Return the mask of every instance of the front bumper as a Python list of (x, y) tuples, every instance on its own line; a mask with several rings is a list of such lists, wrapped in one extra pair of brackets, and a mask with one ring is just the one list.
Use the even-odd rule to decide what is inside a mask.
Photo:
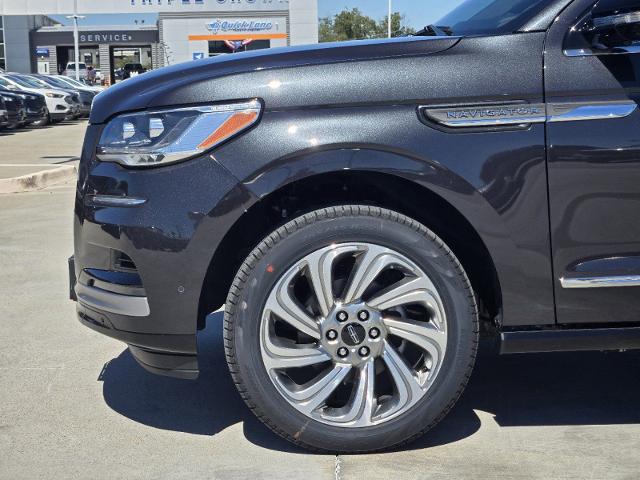
[(145, 368), (156, 373), (183, 378), (196, 378), (198, 370), (196, 332), (201, 328), (208, 313), (202, 306), (203, 287), (215, 250), (233, 224), (255, 200), (230, 173), (208, 155), (165, 167), (142, 169), (128, 169), (114, 163), (98, 161), (95, 157), (95, 147), (102, 129), (102, 125), (88, 125), (79, 170), (74, 223), (74, 256), (70, 272), (71, 296), (77, 298), (78, 318), (84, 325), (128, 344), (132, 353)]
[(69, 259), (69, 295), (71, 300), (77, 301), (77, 313), (79, 321), (84, 325), (103, 334), (127, 343), (134, 358), (145, 369), (156, 374), (186, 379), (196, 379), (198, 375), (197, 351), (193, 335), (169, 335), (147, 334), (129, 331), (125, 328), (135, 328), (135, 317), (146, 317), (150, 314), (147, 298), (142, 296), (135, 296), (112, 292), (92, 285), (93, 278), (87, 281), (86, 275), (81, 274), (79, 281), (76, 276), (75, 259), (72, 255)]
[(38, 108), (28, 108), (27, 111), (27, 120), (31, 122), (39, 121), (47, 117), (47, 112), (46, 107), (42, 106), (44, 107)]

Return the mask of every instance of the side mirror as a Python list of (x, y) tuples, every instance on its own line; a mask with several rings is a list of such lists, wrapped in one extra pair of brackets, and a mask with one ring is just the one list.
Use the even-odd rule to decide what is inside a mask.
[(640, 9), (623, 13), (599, 8), (601, 4), (607, 2), (600, 2), (569, 32), (565, 46), (565, 53), (569, 56), (606, 55), (610, 54), (640, 53)]

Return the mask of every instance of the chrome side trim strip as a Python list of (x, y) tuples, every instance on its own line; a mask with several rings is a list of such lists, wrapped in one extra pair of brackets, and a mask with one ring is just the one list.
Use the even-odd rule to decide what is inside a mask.
[(631, 54), (635, 54), (640, 53), (640, 45), (631, 45), (627, 46), (622, 46), (609, 49), (598, 50), (590, 49), (591, 48), (583, 49), (564, 49), (564, 55), (568, 57), (578, 57), (595, 56), (608, 55)]
[(553, 103), (547, 104), (547, 122), (561, 122), (610, 119), (627, 117), (637, 109), (637, 103), (630, 101), (615, 101), (617, 102)]
[(107, 291), (77, 283), (75, 289), (78, 302), (88, 307), (103, 311), (127, 316), (140, 317), (147, 317), (150, 313), (147, 297), (130, 296), (113, 293)]
[(565, 278), (560, 278), (561, 288), (568, 289), (602, 288), (619, 287), (635, 287), (640, 286), (640, 276), (636, 275), (629, 276), (619, 276), (597, 277)]
[(508, 104), (504, 105), (496, 105), (438, 108), (430, 109), (426, 107), (421, 107), (428, 118), (438, 124), (453, 128), (513, 125), (523, 125), (534, 123), (543, 123), (546, 118), (546, 109), (544, 104)]
[(427, 119), (445, 127), (456, 128), (482, 127), (537, 124), (547, 122), (553, 123), (560, 122), (613, 119), (626, 117), (632, 114), (639, 106), (634, 102), (627, 100), (620, 101), (600, 102), (563, 102), (543, 104), (518, 104), (454, 107), (445, 107), (431, 108), (424, 106), (418, 107)]
[(91, 203), (97, 206), (131, 207), (141, 205), (147, 202), (147, 199), (141, 198), (121, 196), (103, 195), (94, 195), (87, 197), (87, 202)]

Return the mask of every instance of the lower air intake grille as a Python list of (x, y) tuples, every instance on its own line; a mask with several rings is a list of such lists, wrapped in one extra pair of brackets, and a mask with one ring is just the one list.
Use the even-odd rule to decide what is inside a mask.
[(116, 270), (127, 271), (137, 271), (137, 267), (131, 258), (127, 255), (122, 252), (115, 252), (114, 266)]

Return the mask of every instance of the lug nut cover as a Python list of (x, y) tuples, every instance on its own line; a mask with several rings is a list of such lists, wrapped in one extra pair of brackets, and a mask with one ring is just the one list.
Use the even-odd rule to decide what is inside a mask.
[(369, 347), (363, 346), (359, 349), (359, 354), (363, 357), (365, 357), (369, 355), (370, 351)]
[(337, 320), (340, 322), (344, 322), (348, 320), (349, 316), (347, 312), (345, 311), (339, 311), (336, 316)]
[(361, 310), (358, 314), (358, 316), (359, 320), (363, 321), (367, 321), (370, 317), (370, 316), (369, 312), (365, 310)]
[(369, 332), (369, 336), (373, 339), (375, 339), (379, 337), (380, 335), (380, 331), (379, 329), (374, 327)]
[(326, 334), (327, 339), (332, 340), (338, 339), (337, 338), (338, 334), (337, 331), (333, 330), (329, 330)]
[(346, 357), (348, 354), (348, 349), (344, 347), (340, 347), (337, 352), (340, 357)]

